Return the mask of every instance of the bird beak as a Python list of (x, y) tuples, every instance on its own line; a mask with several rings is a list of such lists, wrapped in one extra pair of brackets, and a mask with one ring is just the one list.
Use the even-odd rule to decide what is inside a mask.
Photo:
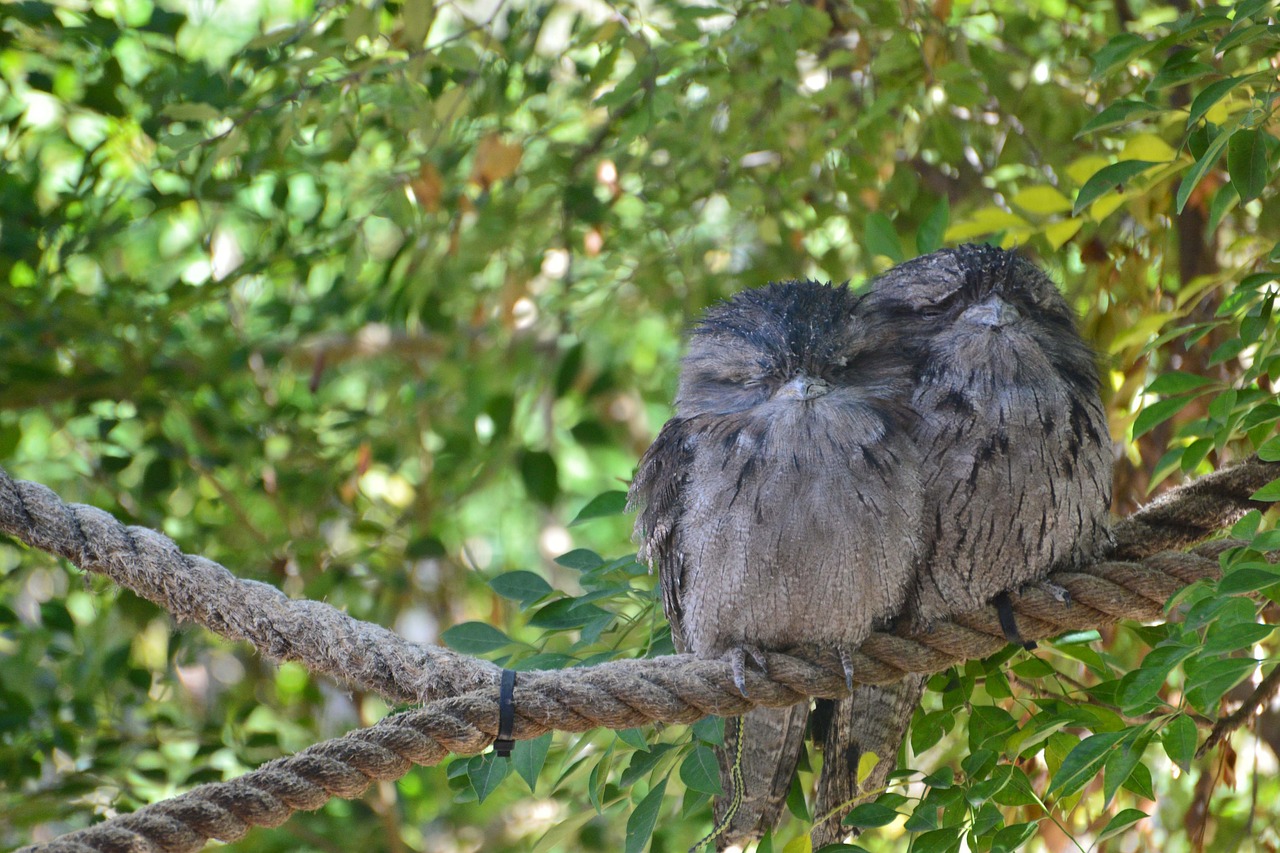
[(810, 400), (823, 396), (830, 391), (830, 385), (824, 380), (810, 377), (804, 374), (800, 374), (782, 386), (777, 393), (779, 397), (799, 400), (803, 401)]
[(1017, 309), (997, 295), (992, 295), (982, 302), (972, 306), (965, 310), (961, 316), (963, 321), (976, 325), (997, 328), (1009, 325), (1017, 321), (1021, 316)]

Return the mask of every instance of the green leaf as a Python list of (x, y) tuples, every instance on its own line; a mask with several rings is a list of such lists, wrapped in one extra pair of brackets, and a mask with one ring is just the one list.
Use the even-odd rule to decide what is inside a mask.
[(1146, 393), (1158, 394), (1164, 396), (1181, 394), (1211, 385), (1216, 384), (1214, 380), (1201, 376), (1175, 370), (1163, 374), (1155, 379), (1146, 389)]
[[(608, 784), (615, 757), (614, 751), (610, 745), (600, 756), (588, 776), (586, 787), (589, 802), (597, 814), (603, 813), (605, 805), (605, 790)], [(582, 764), (587, 761), (584, 757)]]
[(1243, 77), (1231, 77), (1211, 83), (1198, 93), (1192, 102), (1186, 127), (1190, 128), (1195, 124), (1207, 113), (1209, 109), (1234, 88), (1247, 78)]
[(558, 474), (556, 462), (550, 454), (543, 451), (524, 451), (519, 455), (518, 465), (520, 476), (530, 497), (542, 504), (548, 506), (554, 502), (559, 493)]
[(575, 549), (554, 559), (557, 564), (561, 566), (583, 572), (591, 571), (604, 565), (605, 561), (596, 553), (587, 549)]
[(1125, 789), (1132, 792), (1145, 799), (1154, 801), (1156, 797), (1150, 772), (1144, 763), (1138, 763), (1134, 768), (1130, 777), (1123, 785)]
[(552, 733), (548, 732), (540, 737), (528, 740), (517, 741), (512, 749), (511, 760), (512, 766), (529, 787), (531, 793), (536, 791), (536, 783), (548, 754), (552, 739)]
[(1160, 730), (1160, 740), (1169, 758), (1185, 772), (1191, 772), (1191, 764), (1197, 745), (1197, 734), (1194, 722), (1186, 714), (1179, 714)]
[(906, 259), (897, 233), (892, 223), (887, 216), (879, 212), (873, 212), (867, 216), (864, 241), (867, 250), (873, 256), (881, 255), (887, 257), (895, 263), (899, 263)]
[(1253, 18), (1263, 12), (1269, 10), (1275, 0), (1242, 0), (1242, 2), (1237, 3), (1234, 8), (1234, 18), (1236, 22), (1249, 18)]
[(525, 607), (553, 591), (549, 583), (540, 576), (530, 571), (519, 570), (498, 575), (489, 581), (490, 586), (499, 596), (521, 602)]
[(939, 199), (919, 227), (916, 238), (916, 249), (921, 254), (931, 253), (942, 247), (943, 239), (949, 220), (949, 200), (944, 194)]
[(1170, 673), (1178, 664), (1197, 653), (1198, 650), (1189, 646), (1173, 645), (1166, 645), (1155, 648), (1147, 654), (1140, 667), (1127, 675), (1122, 680), (1123, 687), (1118, 697), (1123, 707), (1130, 708), (1140, 705), (1154, 698)]
[(1111, 191), (1120, 188), (1127, 182), (1146, 171), (1164, 164), (1155, 161), (1137, 160), (1123, 160), (1104, 167), (1090, 177), (1080, 189), (1073, 205), (1073, 216), (1077, 215), (1094, 201)]
[(512, 763), (506, 758), (500, 758), (492, 751), (482, 755), (473, 757), (468, 765), (467, 776), (479, 801), (482, 802), (497, 788), (510, 772)]
[(594, 604), (584, 604), (573, 598), (562, 598), (543, 605), (529, 619), (529, 625), (552, 630), (563, 630), (583, 627), (591, 620), (601, 616), (613, 616)]
[(1209, 170), (1217, 163), (1232, 134), (1228, 131), (1221, 129), (1208, 145), (1204, 153), (1196, 161), (1180, 182), (1176, 197), (1176, 211), (1181, 214), (1192, 191)]
[(462, 653), (478, 655), (487, 654), (512, 644), (512, 640), (500, 630), (488, 624), (474, 621), (469, 621), (450, 627), (441, 634), (441, 640), (449, 647)]
[(1238, 130), (1230, 137), (1227, 156), (1228, 171), (1231, 181), (1242, 203), (1257, 197), (1268, 183), (1269, 175), (1267, 160), (1267, 151), (1261, 131), (1254, 129)]
[(1110, 804), (1117, 790), (1127, 782), (1132, 774), (1134, 769), (1141, 760), (1145, 751), (1148, 739), (1144, 737), (1139, 743), (1127, 743), (1112, 752), (1108, 757), (1104, 765), (1104, 805)]
[(1144, 407), (1135, 420), (1132, 429), (1132, 438), (1135, 440), (1175, 415), (1188, 405), (1190, 398), (1181, 397), (1172, 399), (1161, 400)]
[(725, 741), (725, 718), (712, 715), (702, 719), (690, 726), (693, 735), (700, 741), (713, 745), (722, 746)]
[(918, 834), (912, 842), (912, 853), (948, 853), (952, 851), (958, 851), (961, 847), (961, 842), (964, 828), (960, 826), (949, 826)]
[(998, 807), (992, 803), (983, 803), (977, 810), (974, 816), (971, 829), (972, 835), (976, 837), (981, 837), (989, 834), (998, 827), (1003, 827), (1003, 816)]
[(1274, 436), (1266, 441), (1258, 447), (1257, 454), (1262, 461), (1271, 462), (1280, 461), (1280, 436)]
[(624, 788), (629, 788), (645, 775), (652, 770), (665, 753), (676, 747), (672, 744), (664, 743), (651, 744), (649, 751), (638, 751), (633, 753), (627, 767), (621, 775), (619, 784)]
[(718, 763), (715, 755), (711, 748), (700, 744), (685, 758), (680, 767), (679, 774), (681, 780), (688, 788), (715, 796), (720, 796), (725, 793), (720, 780)]
[(910, 730), (911, 743), (913, 752), (920, 753), (938, 743), (946, 732), (954, 726), (954, 713), (948, 710), (937, 710), (923, 713), (917, 716)]
[[(1249, 622), (1217, 627), (1209, 633), (1202, 651), (1207, 654), (1227, 654), (1250, 647), (1265, 640), (1276, 630), (1276, 626)], [(1280, 566), (1276, 571), (1264, 573), (1271, 582), (1258, 585), (1255, 589), (1263, 589), (1280, 583)]]
[[(1255, 24), (1250, 26), (1237, 29), (1221, 39), (1213, 48), (1213, 53), (1221, 54), (1232, 49), (1252, 42), (1269, 35), (1269, 28), (1264, 24)], [(1273, 0), (1267, 0), (1268, 4)]]
[(667, 780), (664, 778), (656, 784), (634, 809), (628, 819), (626, 827), (625, 846), (625, 853), (642, 853), (652, 834), (663, 800)]
[(1214, 66), (1205, 63), (1187, 60), (1183, 57), (1191, 52), (1173, 53), (1166, 62), (1157, 72), (1147, 87), (1147, 91), (1150, 92), (1185, 84), (1191, 81), (1215, 72)]
[(627, 496), (624, 491), (607, 491), (596, 496), (584, 506), (570, 523), (571, 527), (592, 519), (621, 514), (626, 510)]
[(1127, 61), (1150, 44), (1147, 40), (1133, 33), (1120, 33), (1109, 40), (1093, 57), (1094, 68), (1090, 78), (1097, 81), (1113, 68)]
[(1247, 657), (1211, 661), (1201, 666), (1192, 667), (1190, 661), (1185, 668), (1187, 672), (1185, 695), (1188, 702), (1201, 711), (1208, 712), (1215, 707), (1224, 694), (1257, 669), (1257, 661)]
[(845, 826), (857, 826), (861, 829), (873, 829), (878, 826), (886, 826), (899, 818), (900, 814), (897, 809), (884, 806), (880, 803), (864, 803), (859, 806), (855, 806), (840, 823)]
[(1272, 481), (1255, 492), (1251, 496), (1252, 500), (1269, 502), (1280, 501), (1280, 479)]
[(1020, 849), (1035, 833), (1038, 826), (1037, 822), (1029, 822), (1009, 826), (997, 833), (992, 843), (991, 853), (1011, 853)]
[[(1230, 533), (1231, 538), (1250, 540), (1258, 530), (1263, 516), (1259, 510), (1254, 509), (1249, 511), (1232, 526)], [(1259, 455), (1265, 461), (1277, 461), (1274, 459), (1268, 459)], [(1280, 443), (1276, 447), (1280, 451)]]
[(1013, 767), (1009, 765), (1001, 765), (991, 777), (971, 785), (965, 794), (966, 800), (971, 807), (976, 807), (992, 798), (1006, 786), (1013, 777)]
[(1111, 819), (1097, 838), (1097, 842), (1101, 842), (1118, 835), (1127, 830), (1140, 820), (1144, 819), (1149, 816), (1140, 810), (1131, 808), (1122, 810)]
[(1111, 751), (1125, 736), (1125, 732), (1107, 732), (1092, 735), (1078, 743), (1066, 757), (1051, 781), (1048, 793), (1057, 793), (1061, 799), (1067, 797), (1083, 788), (1103, 767)]
[(1163, 112), (1160, 108), (1144, 101), (1130, 99), (1116, 102), (1109, 105), (1085, 124), (1076, 134), (1075, 139), (1092, 132), (1117, 126), (1145, 117), (1152, 114)]
[(806, 800), (804, 790), (801, 786), (799, 774), (793, 774), (786, 798), (786, 805), (789, 812), (801, 821), (808, 822), (812, 820)]
[(645, 736), (645, 729), (632, 727), (634, 728), (630, 728), (617, 730), (615, 733), (618, 739), (635, 749), (646, 752), (650, 750), (650, 746)]

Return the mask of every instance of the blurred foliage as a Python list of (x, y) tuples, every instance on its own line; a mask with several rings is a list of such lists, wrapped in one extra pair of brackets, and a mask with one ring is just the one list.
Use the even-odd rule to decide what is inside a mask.
[[(174, 537), (185, 550), (396, 630), (524, 668), (566, 667), (672, 650), (649, 577), (630, 554), (618, 493), (668, 410), (684, 323), (712, 300), (774, 278), (858, 279), (941, 244), (980, 239), (1021, 246), (1062, 281), (1103, 357), (1117, 459), (1117, 511), (1253, 450), (1280, 458), (1276, 298), (1280, 261), (1276, 7), (1258, 0), (1205, 8), (1131, 0), (754, 3), (732, 5), (284, 0), (68, 0), (0, 5), (0, 461), (15, 474)], [(1194, 758), (1205, 725), (1276, 664), (1280, 576), (1260, 553), (1280, 545), (1272, 513), (1237, 524), (1225, 580), (1186, 591), (1174, 623), (1061, 638), (1033, 654), (1015, 650), (938, 675), (913, 726), (900, 785), (854, 812), (865, 850), (1135, 850), (1278, 849), (1280, 714), (1274, 707), (1222, 749)], [(386, 705), (171, 622), (154, 607), (45, 555), (6, 544), (0, 561), (0, 847), (45, 838), (215, 780), (382, 716)], [(519, 746), (512, 761), (460, 758), (250, 836), (233, 850), (675, 850), (705, 833), (718, 784), (708, 750), (724, 731), (714, 718), (695, 726), (542, 738)], [(789, 800), (793, 817), (761, 850), (805, 851), (809, 766)]]

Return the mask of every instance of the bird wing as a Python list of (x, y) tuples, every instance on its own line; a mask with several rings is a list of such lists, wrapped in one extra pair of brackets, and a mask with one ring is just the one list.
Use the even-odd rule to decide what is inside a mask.
[(693, 461), (696, 436), (690, 418), (672, 418), (666, 423), (640, 461), (629, 492), (628, 509), (640, 508), (635, 527), (635, 536), (639, 542), (639, 557), (649, 565), (658, 567), (663, 606), (677, 647), (684, 649), (681, 596), (684, 571), (679, 522), (684, 510), (687, 486)]

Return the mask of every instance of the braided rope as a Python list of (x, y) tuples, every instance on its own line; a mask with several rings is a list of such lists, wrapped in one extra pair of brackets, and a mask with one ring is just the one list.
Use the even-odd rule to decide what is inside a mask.
[[(332, 797), (358, 797), (373, 781), (397, 779), (415, 765), (434, 765), (450, 754), (473, 755), (486, 750), (498, 734), (497, 672), (473, 691), (442, 699), (270, 763), (230, 782), (204, 785), (182, 795), (23, 851), (195, 851), (211, 838), (232, 842), (254, 826), (279, 826), (295, 811), (317, 809)], [(755, 706), (786, 707), (809, 696), (833, 698), (849, 693), (841, 662), (767, 653), (767, 674), (748, 670), (745, 696), (738, 692), (729, 664), (681, 655), (652, 660), (616, 661), (588, 668), (522, 673), (517, 689), (514, 740), (531, 739), (551, 730), (579, 732), (598, 727), (629, 728), (653, 722), (690, 723), (709, 715), (736, 716)], [(84, 569), (102, 572), (166, 607), (173, 596), (181, 598), (174, 615), (196, 620), (229, 637), (249, 639), (268, 655), (323, 664), (316, 669), (354, 681), (355, 677), (323, 655), (311, 655), (291, 633), (264, 647), (254, 639), (273, 634), (252, 629), (267, 617), (249, 612), (260, 599), (276, 610), (313, 602), (290, 602), (266, 585), (237, 580), (216, 563), (182, 554), (169, 539), (143, 528), (126, 528), (94, 507), (62, 504), (51, 491), (35, 484), (14, 481), (0, 468), (0, 529), (31, 545), (75, 560)], [(1159, 551), (1166, 544), (1186, 537), (1172, 522), (1180, 512), (1177, 493), (1185, 490), (1196, 520), (1222, 527), (1251, 509), (1247, 496), (1280, 473), (1280, 466), (1251, 461), (1193, 484), (1152, 506), (1158, 514), (1147, 517), (1144, 510), (1117, 526), (1117, 538), (1128, 553), (1149, 552), (1140, 562), (1103, 561), (1079, 571), (1059, 572), (1010, 596), (1022, 636), (1032, 641), (1127, 620), (1160, 620), (1167, 600), (1187, 583), (1219, 576), (1217, 557), (1232, 542), (1209, 542), (1190, 553)], [(935, 672), (968, 659), (990, 655), (1007, 645), (994, 606), (958, 616), (926, 633), (874, 633), (851, 658), (854, 683), (889, 683), (909, 672)], [(468, 669), (469, 658), (421, 653), (411, 657), (424, 667), (413, 677), (439, 691)], [(245, 614), (232, 616), (186, 597), (198, 592), (195, 575), (243, 597)], [(358, 637), (364, 624), (350, 620)], [(297, 627), (285, 618), (273, 626)], [(416, 648), (385, 631), (401, 646)], [(289, 614), (302, 619), (311, 609)]]

